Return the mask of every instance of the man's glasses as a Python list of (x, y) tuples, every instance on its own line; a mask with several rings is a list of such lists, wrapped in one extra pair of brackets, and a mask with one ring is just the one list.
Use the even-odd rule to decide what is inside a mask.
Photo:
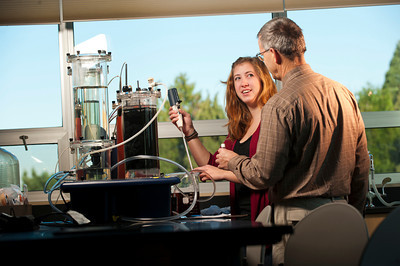
[(264, 61), (264, 55), (262, 55), (270, 50), (271, 49), (268, 49), (264, 51), (256, 54), (256, 56), (259, 60)]

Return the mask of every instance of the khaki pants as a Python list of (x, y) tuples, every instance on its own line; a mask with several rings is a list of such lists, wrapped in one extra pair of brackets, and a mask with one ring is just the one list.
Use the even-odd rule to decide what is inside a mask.
[[(322, 205), (335, 201), (346, 202), (346, 200), (337, 198), (309, 198), (305, 199), (298, 199), (288, 200), (274, 205), (273, 212), (273, 220), (275, 225), (290, 225), (294, 226), (308, 214), (314, 209)], [(273, 245), (272, 250), (272, 259), (273, 265), (279, 265), (284, 263), (284, 257), (285, 247), (290, 235), (283, 235), (281, 241)]]

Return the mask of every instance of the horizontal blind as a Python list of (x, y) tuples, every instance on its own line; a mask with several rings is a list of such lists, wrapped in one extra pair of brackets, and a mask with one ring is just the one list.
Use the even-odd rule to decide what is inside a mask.
[[(58, 24), (62, 17), (65, 22), (93, 20), (127, 19), (192, 16), (232, 14), (259, 13), (281, 12), (285, 10), (293, 10), (340, 7), (400, 4), (400, 0), (249, 0), (245, 1), (241, 0), (61, 0), (0, 0), (0, 25), (41, 24)], [(59, 2), (62, 2), (62, 6), (63, 14), (60, 16)]]

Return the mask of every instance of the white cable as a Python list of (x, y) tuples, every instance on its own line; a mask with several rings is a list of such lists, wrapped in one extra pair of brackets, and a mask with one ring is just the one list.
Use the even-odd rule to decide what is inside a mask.
[[(112, 146), (105, 148), (97, 150), (92, 151), (82, 155), (82, 159), (78, 166), (73, 166), (74, 169), (74, 167), (78, 168), (79, 165), (81, 165), (85, 158), (90, 155), (93, 154), (102, 152), (119, 147), (120, 146), (124, 145), (135, 138), (139, 135), (151, 125), (153, 121), (157, 118), (160, 112), (162, 111), (166, 101), (168, 97), (168, 90), (166, 85), (162, 83), (153, 83), (152, 86), (162, 85), (165, 89), (165, 96), (163, 101), (159, 109), (149, 122), (139, 131), (134, 135), (122, 142)], [(121, 74), (122, 72), (123, 66), (121, 69)]]
[(109, 86), (112, 81), (116, 78), (120, 78), (121, 77), (117, 75), (115, 76), (108, 82), (107, 87)]
[(121, 79), (123, 69), (126, 64), (126, 62), (124, 62), (121, 67), (120, 74), (120, 84), (119, 89), (122, 90), (122, 77)]
[[(193, 168), (189, 152), (185, 138), (185, 136), (181, 127), (177, 128), (179, 129), (182, 135), (182, 137), (186, 152), (190, 166), (190, 167), (193, 172)], [(210, 176), (210, 180), (212, 181), (213, 185), (213, 191), (210, 197), (209, 197), (205, 199), (199, 200), (201, 199), (196, 200), (199, 202), (206, 202), (210, 200), (214, 197), (216, 190), (216, 184), (214, 179)], [(180, 192), (182, 195), (182, 191), (177, 187), (176, 187)]]
[(109, 123), (117, 116), (113, 115), (120, 109), (122, 108), (122, 104), (120, 104), (116, 106), (114, 110), (113, 110), (109, 116)]
[(102, 152), (119, 147), (120, 146), (124, 145), (135, 138), (143, 132), (146, 128), (150, 126), (154, 120), (158, 117), (159, 114), (162, 110), (164, 106), (167, 99), (168, 93), (167, 86), (162, 83), (157, 83), (154, 85), (161, 85), (165, 87), (166, 91), (164, 99), (158, 111), (157, 112), (149, 122), (139, 131), (134, 135), (122, 142), (112, 146), (105, 148), (97, 150), (91, 151), (81, 156), (84, 157), (85, 157), (89, 155)]
[(180, 132), (181, 132), (183, 141), (185, 148), (188, 159), (190, 166), (190, 168), (193, 172), (193, 168), (189, 152), (186, 142), (184, 133), (183, 132), (182, 128), (179, 128)]
[(114, 165), (112, 166), (111, 171), (120, 165), (127, 162), (132, 160), (143, 159), (152, 159), (165, 161), (175, 165), (185, 172), (192, 181), (194, 189), (194, 196), (193, 201), (189, 207), (183, 212), (179, 214), (177, 214), (173, 216), (164, 217), (146, 218), (136, 218), (124, 217), (123, 220), (130, 221), (158, 221), (173, 220), (179, 218), (186, 215), (187, 214), (193, 209), (195, 205), (198, 200), (198, 192), (199, 190), (197, 182), (194, 176), (194, 175), (187, 171), (184, 167), (177, 163), (171, 160), (157, 156), (147, 155), (140, 155), (136, 156), (133, 156), (120, 161)]

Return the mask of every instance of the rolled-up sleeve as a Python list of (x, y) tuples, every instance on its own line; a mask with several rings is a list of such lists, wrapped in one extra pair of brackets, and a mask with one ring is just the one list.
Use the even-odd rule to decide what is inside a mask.
[(260, 134), (256, 154), (251, 158), (243, 156), (237, 156), (231, 159), (228, 164), (228, 168), (233, 172), (243, 184), (253, 189), (265, 189), (273, 185), (280, 180), (283, 176), (284, 169), (287, 163), (290, 144), (289, 143), (289, 137), (288, 124), (286, 120), (289, 116), (287, 114), (283, 114), (278, 109), (265, 105), (262, 111)]

